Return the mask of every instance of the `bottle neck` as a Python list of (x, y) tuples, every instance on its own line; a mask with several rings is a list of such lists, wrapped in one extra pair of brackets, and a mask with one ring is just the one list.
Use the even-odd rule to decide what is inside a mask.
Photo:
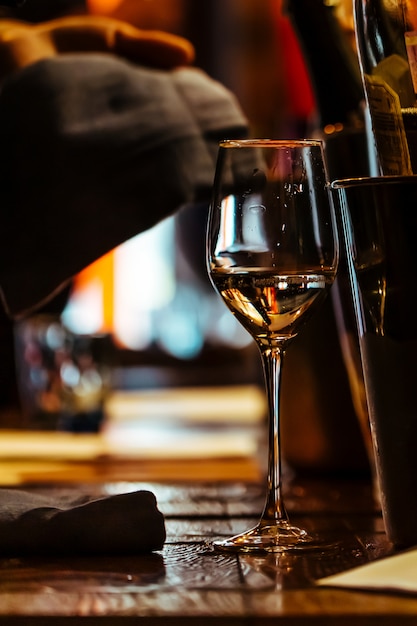
[(341, 124), (350, 126), (355, 123), (360, 115), (360, 105), (364, 97), (359, 64), (356, 54), (334, 11), (334, 7), (325, 4), (323, 0), (286, 0), (283, 10), (288, 16), (299, 41), (311, 79), (317, 105), (320, 126)]
[[(396, 174), (409, 175), (417, 170), (417, 165), (414, 146), (416, 142), (415, 124), (416, 114), (416, 96), (411, 73), (412, 66), (409, 60), (417, 49), (417, 42), (407, 37), (417, 11), (410, 6), (415, 0), (355, 0), (354, 5), (355, 27), (360, 64), (370, 116), (379, 169), (382, 175)], [(407, 54), (407, 42), (409, 47)]]
[(364, 102), (365, 98), (358, 58), (349, 34), (343, 28), (335, 12), (335, 8), (321, 0), (287, 0), (284, 4), (284, 11), (289, 17), (303, 53), (315, 96), (317, 111), (316, 131), (325, 140), (327, 166), (330, 179), (369, 175), (371, 167), (364, 118)]
[(356, 37), (362, 72), (370, 74), (383, 60), (395, 55), (407, 60), (407, 53), (405, 37), (405, 32), (413, 30), (405, 0), (389, 3), (385, 0), (355, 0), (354, 6)]

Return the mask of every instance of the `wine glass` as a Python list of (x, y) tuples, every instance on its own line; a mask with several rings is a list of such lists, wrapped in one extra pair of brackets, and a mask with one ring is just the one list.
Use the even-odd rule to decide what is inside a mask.
[(284, 351), (323, 300), (335, 279), (338, 261), (338, 243), (334, 214), (327, 187), (322, 142), (313, 140), (276, 140), (261, 139), (220, 142), (207, 233), (207, 263), (211, 281), (231, 311), (256, 342), (261, 354), (269, 408), (269, 444), (267, 489), (265, 505), (259, 523), (253, 528), (235, 537), (214, 543), (215, 547), (231, 551), (278, 552), (320, 546), (320, 540), (290, 522), (283, 502), (280, 445), (280, 424), (279, 407), (281, 374)]

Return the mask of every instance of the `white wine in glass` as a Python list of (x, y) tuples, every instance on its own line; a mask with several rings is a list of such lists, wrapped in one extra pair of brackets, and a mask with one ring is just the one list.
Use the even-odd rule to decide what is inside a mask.
[(335, 279), (338, 261), (338, 244), (334, 213), (329, 196), (322, 143), (314, 140), (295, 140), (289, 141), (261, 139), (257, 140), (225, 141), (220, 143), (207, 234), (207, 254), (208, 270), (212, 283), (236, 318), (255, 340), (261, 353), (269, 408), (269, 442), (267, 492), (264, 509), (257, 526), (241, 534), (214, 544), (217, 548), (230, 551), (278, 552), (288, 550), (311, 549), (322, 545), (320, 539), (290, 523), (283, 501), (280, 442), (280, 420), (279, 416), (280, 384), (284, 353), (289, 343), (319, 307)]

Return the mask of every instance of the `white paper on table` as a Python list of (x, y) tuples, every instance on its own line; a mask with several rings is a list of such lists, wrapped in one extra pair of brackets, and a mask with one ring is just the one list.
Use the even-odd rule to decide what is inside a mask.
[(380, 559), (335, 575), (330, 576), (316, 581), (316, 585), (327, 586), (332, 586), (350, 588), (376, 590), (392, 590), (410, 593), (417, 593), (417, 549), (415, 548), (404, 552)]

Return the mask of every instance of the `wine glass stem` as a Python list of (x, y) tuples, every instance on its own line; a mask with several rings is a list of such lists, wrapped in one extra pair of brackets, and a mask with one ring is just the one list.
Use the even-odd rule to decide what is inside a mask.
[(264, 510), (260, 522), (266, 524), (288, 521), (288, 516), (283, 502), (282, 489), (281, 451), (280, 432), (280, 388), (282, 364), (284, 353), (280, 347), (261, 347), (261, 351), (268, 403), (268, 464), (267, 495)]

